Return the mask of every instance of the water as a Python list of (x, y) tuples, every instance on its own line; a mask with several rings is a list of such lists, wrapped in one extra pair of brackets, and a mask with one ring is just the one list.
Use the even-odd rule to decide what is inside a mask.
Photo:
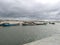
[(60, 34), (60, 24), (54, 24), (56, 25), (47, 24), (49, 25), (45, 25), (33, 26), (16, 26), (4, 27), (0, 27), (0, 45), (20, 45), (34, 41), (39, 40), (44, 38), (49, 37), (56, 34)]

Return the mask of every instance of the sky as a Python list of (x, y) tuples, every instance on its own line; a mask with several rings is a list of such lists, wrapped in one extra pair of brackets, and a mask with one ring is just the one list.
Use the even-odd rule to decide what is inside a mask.
[(31, 18), (32, 20), (32, 18), (37, 19), (53, 19), (60, 20), (60, 0), (0, 0), (0, 18), (20, 18), (18, 19), (22, 18), (27, 19)]

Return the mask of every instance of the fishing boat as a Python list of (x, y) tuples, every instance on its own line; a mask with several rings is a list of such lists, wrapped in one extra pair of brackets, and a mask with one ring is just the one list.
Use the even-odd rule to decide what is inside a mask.
[(33, 26), (35, 24), (24, 23), (24, 24), (21, 25), (25, 26)]
[(3, 25), (1, 24), (0, 24), (1, 27)]
[(40, 24), (35, 24), (38, 25), (46, 25), (48, 23), (42, 23)]
[(56, 24), (53, 22), (49, 22), (49, 24)]
[(22, 23), (22, 26), (31, 26), (36, 25), (32, 22), (26, 22)]
[(0, 23), (0, 25), (1, 27), (3, 23)]
[(3, 26), (16, 26), (20, 24), (12, 24), (8, 23), (4, 23), (0, 25)]
[(48, 23), (44, 22), (34, 22), (35, 25), (46, 25)]

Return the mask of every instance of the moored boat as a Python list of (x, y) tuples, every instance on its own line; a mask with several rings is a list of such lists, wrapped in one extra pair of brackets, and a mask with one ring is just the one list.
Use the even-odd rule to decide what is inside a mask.
[(0, 24), (1, 27), (3, 25), (1, 24)]
[(49, 22), (49, 24), (56, 24), (53, 22)]
[(44, 22), (34, 22), (35, 25), (46, 25), (48, 23)]
[(40, 24), (35, 24), (38, 25), (46, 25), (48, 23), (42, 23)]
[(33, 26), (35, 24), (22, 24), (22, 26)]
[(26, 22), (22, 23), (22, 26), (31, 26), (36, 25), (32, 22)]
[(6, 23), (2, 23), (4, 24), (0, 24), (0, 26), (16, 26), (20, 24), (14, 24)]

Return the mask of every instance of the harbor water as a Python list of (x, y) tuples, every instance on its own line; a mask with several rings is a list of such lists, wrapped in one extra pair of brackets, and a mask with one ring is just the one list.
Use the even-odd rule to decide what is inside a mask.
[(0, 45), (21, 45), (31, 42), (45, 38), (52, 36), (56, 34), (60, 34), (60, 23), (56, 23), (55, 25), (49, 24), (45, 25), (41, 25), (29, 26), (14, 26), (4, 27), (0, 27)]

